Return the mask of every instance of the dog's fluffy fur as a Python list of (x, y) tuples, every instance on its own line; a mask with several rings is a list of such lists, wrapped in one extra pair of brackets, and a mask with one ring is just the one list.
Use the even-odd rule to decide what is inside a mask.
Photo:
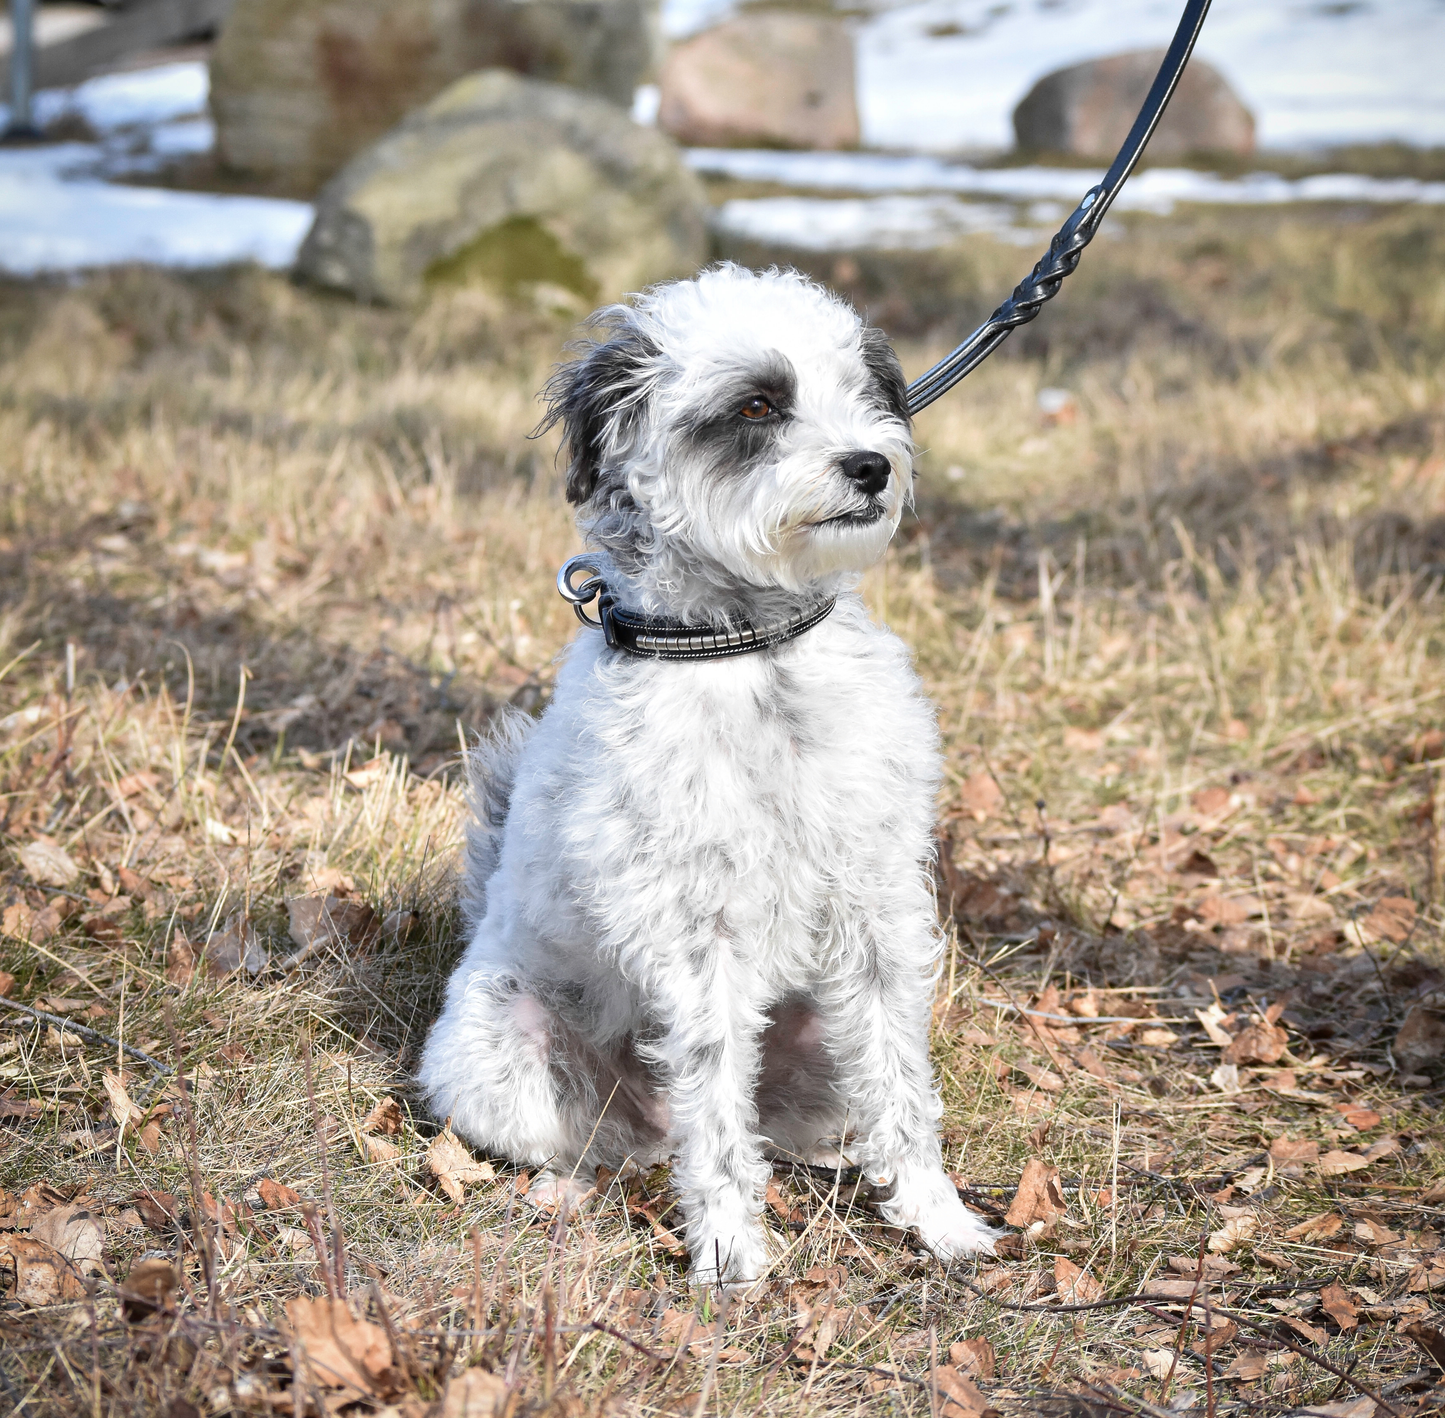
[[(942, 1168), (927, 1032), (940, 943), (929, 879), (940, 756), (934, 718), (900, 640), (871, 622), (852, 586), (886, 549), (910, 490), (912, 446), (901, 371), (888, 343), (842, 303), (794, 273), (755, 274), (727, 264), (601, 313), (595, 340), (548, 390), (569, 447), (568, 489), (589, 542), (610, 558), (609, 580), (621, 605), (652, 615), (711, 625), (775, 620), (836, 593), (833, 615), (798, 638), (758, 654), (705, 662), (659, 662), (607, 650), (599, 633), (581, 632), (562, 662), (552, 703), (536, 725), (516, 714), (472, 758), (477, 810), (464, 874), (471, 938), (427, 1045), (420, 1078), (436, 1113), (479, 1147), (541, 1169), (533, 1194), (554, 1197), (601, 1163), (612, 1169), (673, 1157), (695, 1277), (704, 1282), (748, 1283), (767, 1268), (767, 1238), (760, 1217), (769, 1154), (808, 1158), (845, 1135), (889, 1222), (912, 1230), (942, 1260), (989, 1248), (992, 1234), (962, 1204)], [(883, 455), (871, 479), (846, 475), (843, 460), (860, 450)]]

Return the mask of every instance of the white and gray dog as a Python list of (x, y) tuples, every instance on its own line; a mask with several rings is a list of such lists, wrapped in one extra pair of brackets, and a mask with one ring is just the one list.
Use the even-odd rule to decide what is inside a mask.
[(943, 1168), (927, 1035), (940, 943), (929, 879), (940, 752), (934, 717), (901, 641), (871, 622), (853, 587), (894, 535), (911, 486), (913, 449), (901, 369), (886, 339), (843, 303), (797, 274), (721, 265), (596, 316), (597, 340), (548, 389), (569, 450), (568, 493), (618, 613), (658, 630), (751, 628), (766, 647), (724, 657), (656, 658), (584, 631), (564, 656), (551, 705), (536, 724), (515, 713), (472, 758), (477, 810), (465, 869), (471, 938), (425, 1050), (420, 1079), (436, 1113), (483, 1150), (543, 1169), (531, 1186), (537, 1200), (569, 1194), (601, 1164), (613, 1170), (672, 1157), (695, 1280), (732, 1286), (755, 1280), (768, 1268), (768, 1238), (760, 1216), (771, 1155), (809, 1160), (845, 1136), (888, 1222), (911, 1229), (943, 1261), (991, 1248), (993, 1233), (963, 1205)]

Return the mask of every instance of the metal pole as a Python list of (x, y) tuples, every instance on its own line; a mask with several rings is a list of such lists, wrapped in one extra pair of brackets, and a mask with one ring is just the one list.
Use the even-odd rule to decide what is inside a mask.
[(7, 139), (32, 139), (40, 136), (32, 118), (34, 0), (10, 0), (12, 40), (9, 62), (10, 120), (3, 136)]

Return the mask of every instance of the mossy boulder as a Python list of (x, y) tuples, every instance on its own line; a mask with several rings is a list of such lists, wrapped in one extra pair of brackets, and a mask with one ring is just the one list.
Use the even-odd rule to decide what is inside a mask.
[(656, 0), (236, 0), (219, 37), (211, 63), (211, 102), (217, 125), (218, 151), (228, 166), (266, 178), (282, 188), (309, 194), (408, 113), (466, 74), (495, 66), (594, 93), (624, 107), (655, 66), (660, 44)]
[(699, 182), (666, 136), (638, 125), (607, 101), (501, 70), (490, 70), (461, 79), (349, 163), (320, 193), (315, 222), (298, 256), (298, 273), (321, 285), (350, 292), (361, 299), (403, 304), (417, 301), (429, 285), (482, 282), (511, 293), (530, 285), (563, 290), (588, 305), (666, 278), (691, 274), (707, 257), (706, 200)]

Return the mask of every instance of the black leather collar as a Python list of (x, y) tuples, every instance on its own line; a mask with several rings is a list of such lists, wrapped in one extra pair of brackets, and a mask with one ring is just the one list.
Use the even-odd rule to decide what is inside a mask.
[[(788, 618), (762, 625), (740, 622), (730, 628), (722, 629), (642, 616), (617, 606), (598, 565), (602, 559), (584, 553), (569, 559), (558, 572), (558, 591), (573, 607), (579, 621), (590, 627), (603, 629), (608, 646), (639, 657), (668, 660), (713, 660), (758, 652), (793, 639), (824, 620), (835, 606), (835, 599), (831, 597)], [(582, 608), (595, 600), (599, 617), (593, 621)], [(575, 579), (582, 572), (588, 573), (580, 582)]]

